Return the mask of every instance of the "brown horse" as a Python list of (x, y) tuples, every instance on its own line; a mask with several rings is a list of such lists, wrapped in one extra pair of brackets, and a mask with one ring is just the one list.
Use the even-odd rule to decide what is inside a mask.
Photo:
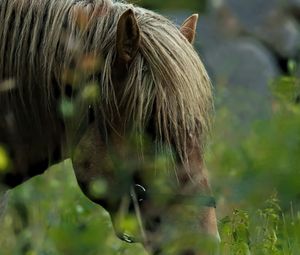
[[(110, 213), (118, 235), (129, 242), (134, 239), (121, 234), (116, 220), (125, 200), (138, 217), (141, 229), (139, 239), (151, 253), (161, 254), (165, 242), (177, 242), (169, 233), (178, 233), (194, 228), (197, 234), (196, 240), (204, 235), (218, 237), (214, 204), (203, 160), (203, 151), (206, 135), (209, 130), (212, 106), (211, 85), (204, 67), (193, 46), (198, 15), (191, 15), (179, 29), (171, 22), (158, 14), (129, 4), (104, 0), (0, 0), (0, 121), (0, 144), (8, 153), (11, 163), (0, 175), (1, 188), (10, 189), (43, 172), (52, 164), (71, 157), (79, 186), (88, 198), (101, 205)], [(156, 158), (162, 152), (172, 159), (160, 170), (155, 165), (146, 171), (145, 163), (150, 156)], [(100, 179), (107, 183), (107, 191), (99, 197), (91, 191), (91, 184)], [(197, 254), (202, 250), (193, 244), (177, 252), (183, 254), (193, 251)], [(123, 168), (118, 162), (124, 161), (137, 162), (130, 165), (130, 170)], [(162, 178), (163, 186), (157, 186), (155, 180)], [(132, 150), (132, 140), (136, 141)]]

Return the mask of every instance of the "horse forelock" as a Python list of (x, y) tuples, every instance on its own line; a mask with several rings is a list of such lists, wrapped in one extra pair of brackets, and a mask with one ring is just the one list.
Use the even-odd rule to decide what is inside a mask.
[(122, 100), (126, 103), (127, 117), (131, 116), (138, 128), (143, 129), (149, 120), (149, 116), (156, 121), (156, 128), (159, 138), (163, 138), (166, 143), (175, 146), (181, 160), (185, 160), (187, 157), (186, 153), (189, 140), (193, 137), (193, 144), (202, 150), (205, 144), (207, 135), (210, 129), (212, 109), (212, 104), (211, 83), (203, 64), (194, 48), (186, 39), (175, 25), (167, 19), (160, 15), (150, 11), (140, 8), (134, 8), (135, 13), (141, 34), (141, 43), (139, 52), (131, 66), (127, 83), (125, 87)]
[[(108, 109), (103, 119), (110, 120), (115, 106), (122, 105), (125, 112), (125, 122), (132, 123), (138, 131), (144, 131), (149, 121), (150, 117), (155, 120), (158, 139), (163, 139), (169, 145), (175, 145), (181, 159), (184, 161), (188, 137), (191, 133), (196, 138), (196, 144), (201, 147), (205, 144), (205, 136), (209, 130), (212, 101), (210, 80), (200, 59), (193, 48), (180, 32), (177, 27), (164, 17), (150, 11), (129, 4), (104, 0), (84, 0), (80, 1), (72, 0), (1, 0), (0, 20), (5, 25), (0, 27), (0, 80), (8, 76), (27, 81), (28, 90), (36, 88), (37, 80), (40, 91), (44, 91), (45, 100), (51, 96), (53, 83), (53, 76), (59, 81), (62, 75), (62, 70), (68, 68), (77, 51), (70, 50), (78, 39), (80, 45), (75, 49), (80, 49), (83, 53), (92, 52), (103, 59), (99, 83), (101, 95), (97, 106), (101, 109)], [(127, 80), (119, 103), (117, 99), (113, 83), (113, 64), (116, 58), (116, 31), (119, 18), (123, 12), (130, 8), (134, 11), (140, 30), (141, 37), (140, 48), (130, 67)], [(84, 25), (84, 29), (78, 29), (78, 21), (80, 17), (81, 10), (88, 15), (88, 22)], [(30, 88), (31, 80), (35, 80), (35, 88)], [(66, 25), (68, 29), (68, 35), (66, 39)]]

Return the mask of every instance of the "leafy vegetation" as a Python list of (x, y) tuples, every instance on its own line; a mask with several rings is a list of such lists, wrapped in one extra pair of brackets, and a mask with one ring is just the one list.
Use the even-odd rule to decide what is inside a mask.
[[(207, 154), (207, 163), (210, 170), (218, 203), (219, 219), (219, 225), (222, 241), (219, 248), (219, 254), (278, 254), (282, 255), (297, 254), (300, 248), (300, 218), (299, 203), (300, 131), (300, 107), (297, 99), (299, 95), (299, 79), (293, 76), (283, 77), (272, 84), (271, 88), (275, 94), (271, 104), (272, 113), (268, 118), (255, 122), (250, 130), (246, 132), (238, 132), (235, 128), (239, 120), (234, 119), (230, 111), (223, 107), (216, 108), (216, 120), (214, 133)], [(66, 161), (61, 164), (54, 166), (44, 174), (29, 181), (10, 192), (8, 206), (2, 220), (0, 231), (0, 254), (24, 254), (28, 255), (43, 254), (147, 254), (140, 244), (126, 244), (115, 237), (108, 214), (101, 208), (87, 199), (80, 191), (75, 179), (70, 161)], [(0, 147), (1, 168), (8, 164), (4, 148)], [(129, 229), (135, 224), (133, 220), (129, 218), (122, 224)]]
[(298, 254), (300, 247), (299, 179), (300, 163), (300, 107), (299, 103), (300, 87), (300, 80), (294, 76), (295, 63), (289, 65), (291, 75), (282, 77), (271, 84), (270, 88), (274, 95), (270, 103), (270, 115), (255, 121), (249, 130), (243, 130), (243, 122), (225, 107), (218, 107), (216, 113), (216, 123), (212, 143), (207, 154), (207, 162), (212, 174), (213, 186), (218, 194), (219, 202), (220, 224), (222, 241), (221, 246), (221, 254)]

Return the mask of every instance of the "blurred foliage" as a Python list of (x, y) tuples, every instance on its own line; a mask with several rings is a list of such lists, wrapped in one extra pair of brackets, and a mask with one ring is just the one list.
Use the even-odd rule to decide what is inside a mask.
[(300, 246), (299, 240), (300, 228), (300, 219), (299, 215), (289, 215), (291, 214), (284, 215), (277, 199), (275, 195), (264, 203), (263, 207), (250, 214), (247, 212), (240, 210), (234, 210), (231, 216), (225, 217), (220, 224), (220, 228), (222, 239), (221, 247), (222, 253), (220, 254), (243, 254), (272, 255), (277, 255), (298, 254)]
[[(220, 252), (211, 252), (211, 254), (270, 254), (281, 255), (298, 254), (300, 247), (299, 175), (300, 159), (300, 106), (297, 100), (299, 93), (299, 79), (293, 76), (285, 76), (272, 83), (270, 87), (275, 94), (271, 105), (272, 113), (268, 118), (256, 121), (247, 132), (240, 132), (239, 122), (228, 109), (221, 107), (216, 108), (216, 120), (214, 133), (206, 157), (218, 203), (219, 225), (222, 242), (218, 248)], [(69, 160), (61, 164), (53, 167), (44, 174), (31, 180), (11, 191), (7, 210), (2, 220), (0, 231), (0, 254), (24, 254), (28, 255), (45, 254), (147, 254), (140, 244), (125, 244), (115, 236), (108, 214), (97, 205), (89, 201), (81, 192), (77, 184)], [(211, 251), (216, 249), (216, 245), (206, 241), (193, 233), (185, 233), (185, 237), (175, 242), (179, 245), (189, 244), (205, 246)], [(122, 219), (122, 227), (132, 233), (136, 232), (136, 221), (130, 217)], [(106, 189), (104, 182), (98, 182), (92, 187), (98, 193)], [(166, 252), (173, 254), (177, 246), (166, 244)], [(157, 158), (157, 164), (164, 164), (165, 157)], [(2, 159), (5, 152), (2, 148), (0, 152)], [(155, 184), (159, 186), (160, 181), (157, 177)], [(147, 164), (152, 168), (150, 160)]]
[(70, 254), (74, 255), (91, 254), (135, 254), (139, 255), (146, 254), (141, 245), (128, 244), (118, 239), (114, 233), (109, 215), (103, 209), (86, 198), (82, 193), (77, 184), (70, 160), (63, 163), (52, 167), (43, 175), (32, 179), (10, 192), (9, 197), (9, 201), (6, 213), (1, 221), (0, 236), (0, 254), (24, 254), (28, 255), (49, 254)]
[(8, 170), (10, 165), (10, 160), (8, 154), (3, 146), (2, 147), (0, 143), (0, 172), (4, 172)]
[[(250, 129), (244, 130), (243, 120), (236, 116), (227, 108), (219, 105), (216, 110), (215, 122), (215, 128), (206, 158), (213, 182), (212, 186), (215, 190), (219, 199), (218, 208), (219, 218), (223, 218), (220, 223), (220, 228), (222, 241), (221, 246), (222, 254), (298, 254), (300, 247), (300, 214), (299, 209), (300, 181), (299, 177), (300, 167), (300, 106), (299, 102), (300, 92), (300, 80), (295, 75), (296, 63), (292, 61), (287, 64), (291, 75), (282, 77), (271, 83), (270, 88), (274, 95), (270, 104), (270, 116), (255, 120)], [(216, 93), (217, 100), (222, 97), (223, 90)]]
[(243, 127), (241, 122), (226, 108), (217, 108), (215, 129), (211, 146), (207, 155), (207, 159), (209, 167), (212, 171), (214, 184), (213, 187), (217, 187), (219, 193), (225, 195), (229, 200), (236, 201), (242, 204), (251, 202), (258, 205), (272, 195), (275, 190), (278, 192), (278, 196), (284, 208), (288, 208), (292, 200), (297, 206), (299, 203), (299, 192), (300, 178), (292, 178), (299, 175), (300, 167), (300, 106), (297, 100), (299, 94), (299, 79), (292, 76), (285, 76), (272, 83), (271, 88), (274, 93), (274, 97), (271, 103), (271, 108), (272, 112), (269, 117), (257, 121), (253, 124), (251, 129), (246, 133), (242, 131)]

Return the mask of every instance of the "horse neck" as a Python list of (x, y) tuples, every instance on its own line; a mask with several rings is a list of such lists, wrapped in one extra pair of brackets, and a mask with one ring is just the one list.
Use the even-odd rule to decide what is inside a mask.
[(43, 173), (51, 164), (61, 161), (65, 156), (62, 151), (65, 138), (64, 130), (64, 126), (53, 106), (48, 108), (48, 102), (44, 102), (37, 91), (26, 92), (15, 89), (8, 92), (1, 92), (0, 97), (0, 144), (6, 148), (12, 163), (12, 166), (6, 177), (0, 176), (0, 180), (5, 179), (7, 180), (5, 184), (10, 187), (13, 187), (36, 175)]

